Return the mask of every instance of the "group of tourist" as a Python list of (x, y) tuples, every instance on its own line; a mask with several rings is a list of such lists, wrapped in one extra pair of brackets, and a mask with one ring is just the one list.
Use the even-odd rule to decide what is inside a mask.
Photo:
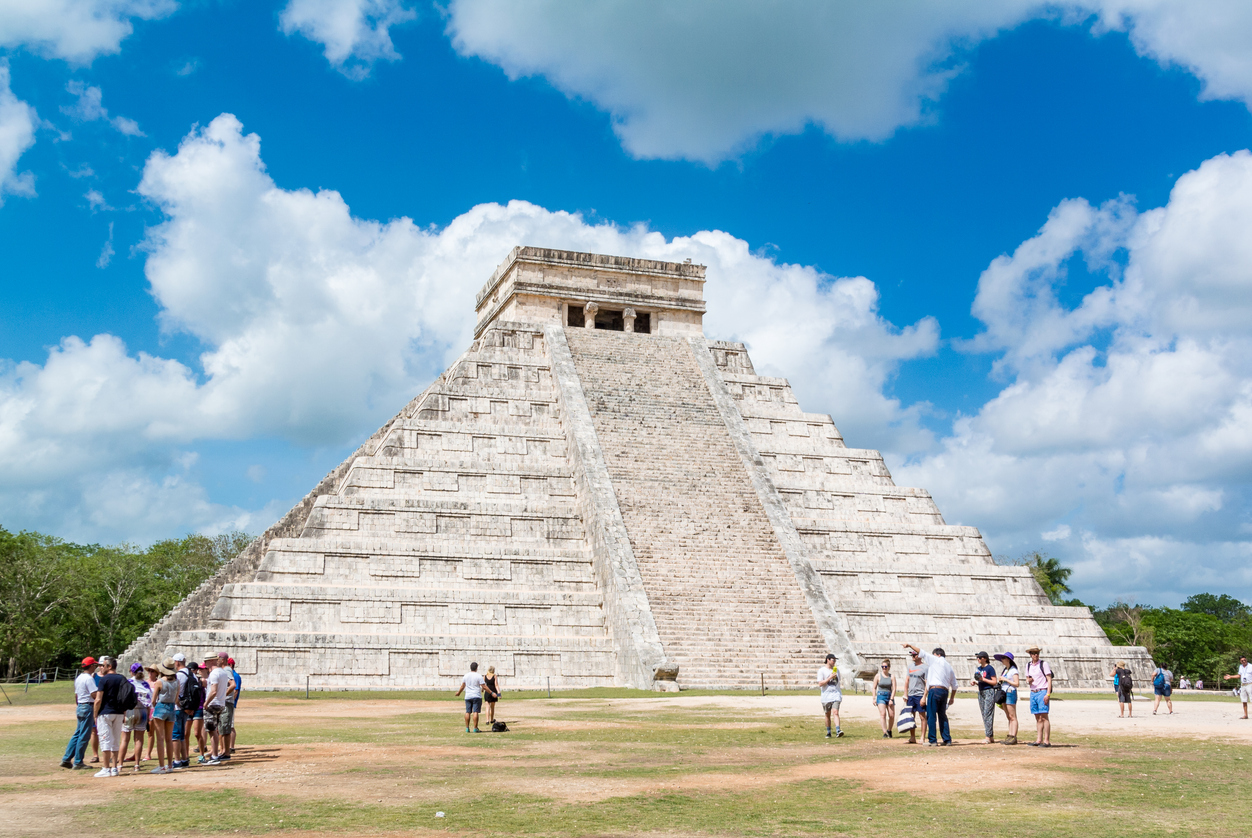
[[(128, 677), (117, 670), (117, 659), (109, 656), (85, 657), (73, 687), (77, 705), (77, 727), (66, 749), (61, 766), (68, 769), (89, 769), (85, 754), (89, 746), (93, 752), (92, 764), (101, 763), (98, 778), (117, 777), (127, 762), (133, 762), (134, 773), (140, 773), (142, 762), (152, 760), (155, 746), (157, 765), (149, 773), (164, 774), (191, 767), (190, 737), (197, 739), (199, 764), (215, 766), (231, 759), (235, 749), (236, 733), (234, 717), (243, 682), (232, 659), (224, 651), (200, 664), (179, 653), (153, 664), (131, 663)], [(142, 752), (147, 739), (147, 758)]]
[[(1119, 717), (1132, 717), (1134, 680), (1133, 673), (1124, 660), (1118, 662), (1110, 674), (1119, 703)], [(1152, 677), (1153, 697), (1153, 715), (1158, 713), (1161, 702), (1165, 702), (1168, 714), (1173, 715), (1172, 699), (1174, 672), (1163, 666), (1157, 666)], [(1252, 699), (1252, 666), (1245, 655), (1240, 657), (1237, 673), (1224, 675), (1221, 680), (1239, 680), (1237, 694), (1243, 705), (1243, 719), (1248, 719), (1248, 706)], [(1203, 689), (1203, 681), (1197, 680), (1193, 686), (1185, 676), (1179, 679), (1179, 689)]]
[[(885, 658), (869, 684), (880, 718), (883, 738), (892, 738), (895, 732), (909, 731), (909, 745), (918, 743), (918, 727), (930, 746), (952, 745), (947, 709), (956, 701), (957, 678), (941, 647), (927, 653), (914, 644), (903, 644), (912, 657), (906, 673), (897, 678), (890, 660)], [(1023, 678), (1029, 687), (1030, 711), (1036, 721), (1036, 740), (1025, 744), (1050, 748), (1050, 709), (1054, 677), (1050, 665), (1040, 657), (1041, 649), (1036, 646), (1026, 650), (1030, 658), (1024, 673), (1020, 673), (1012, 651), (989, 656), (980, 650), (975, 656), (976, 666), (969, 685), (976, 687), (986, 744), (994, 744), (994, 724), (997, 706), (1005, 713), (1008, 729), (1002, 744), (1016, 745), (1018, 732), (1017, 701)], [(836, 736), (844, 736), (839, 723), (839, 709), (842, 699), (836, 655), (828, 654), (817, 676), (821, 702), (826, 720), (826, 737)], [(1118, 662), (1111, 674), (1122, 717), (1131, 716), (1134, 682), (1133, 673), (1123, 660)], [(1159, 665), (1153, 675), (1154, 715), (1163, 701), (1172, 715), (1173, 672)], [(1223, 680), (1238, 680), (1244, 719), (1248, 719), (1249, 704), (1252, 700), (1252, 668), (1246, 656), (1241, 656), (1237, 674), (1223, 676)], [(895, 697), (902, 689), (904, 702), (897, 722)], [(991, 663), (992, 657), (1002, 665), (999, 673)]]
[(496, 706), (501, 694), (500, 677), (493, 666), (488, 667), (485, 675), (478, 673), (478, 662), (471, 662), (469, 670), (465, 675), (455, 695), (459, 697), (464, 691), (465, 699), (465, 713), (464, 717), (466, 732), (481, 733), (479, 725), (483, 704), (487, 705), (487, 725), (495, 725)]
[[(952, 742), (947, 709), (955, 702), (958, 688), (956, 675), (942, 648), (934, 648), (929, 654), (913, 644), (903, 644), (910, 651), (911, 662), (906, 673), (897, 677), (888, 658), (883, 660), (870, 685), (880, 717), (883, 738), (893, 738), (896, 731), (909, 733), (909, 744), (918, 744), (918, 727), (929, 746), (950, 746)], [(1002, 744), (1016, 745), (1018, 729), (1017, 705), (1022, 676), (1011, 651), (990, 656), (985, 652), (977, 652), (975, 673), (969, 683), (978, 689), (978, 697), (987, 745), (994, 743), (994, 723), (997, 705), (1005, 713), (1009, 732)], [(1030, 711), (1036, 720), (1036, 740), (1027, 745), (1051, 748), (1049, 711), (1053, 687), (1053, 670), (1040, 656), (1040, 647), (1032, 647), (1026, 651), (1031, 657), (1024, 674), (1030, 693)], [(842, 696), (836, 655), (829, 654), (818, 674), (820, 698), (826, 719), (826, 737), (835, 737), (844, 736), (838, 721)], [(896, 719), (895, 697), (902, 691), (904, 700), (900, 721)], [(992, 657), (1002, 665), (1000, 673), (990, 662)]]

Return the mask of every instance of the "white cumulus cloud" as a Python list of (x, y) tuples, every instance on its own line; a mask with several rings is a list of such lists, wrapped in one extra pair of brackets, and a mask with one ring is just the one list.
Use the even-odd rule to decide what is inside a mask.
[[(1252, 579), (1246, 560), (1252, 545), (1244, 532), (1252, 471), (1252, 249), (1247, 232), (1252, 221), (1252, 154), (1243, 151), (1210, 159), (1178, 180), (1166, 206), (1139, 213), (1125, 197), (1097, 209), (1078, 199), (1059, 204), (1036, 236), (992, 263), (982, 275), (973, 309), (986, 328), (971, 347), (1000, 353), (1000, 369), (1012, 382), (975, 414), (960, 418), (939, 449), (896, 471), (903, 480), (931, 488), (951, 518), (983, 526), (1001, 545), (1020, 550), (1032, 546), (1038, 533), (1077, 563), (1076, 582), (1093, 596), (1178, 599), (1196, 591), (1197, 580), (1227, 578), (1224, 589), (1247, 597)], [(1076, 257), (1105, 279), (1072, 308), (1059, 303), (1056, 292)], [(1120, 564), (1112, 558), (1120, 548), (1128, 552)]]
[(764, 135), (797, 133), (812, 123), (840, 140), (880, 140), (899, 129), (926, 120), (970, 48), (1029, 19), (1048, 18), (1093, 27), (1096, 33), (1127, 30), (1137, 52), (1163, 64), (1182, 66), (1204, 80), (1204, 96), (1252, 101), (1252, 7), (1241, 0), (1215, 0), (1200, 7), (1182, 0), (1084, 0), (1058, 3), (1033, 0), (890, 0), (873, 3), (748, 2), (744, 0), (713, 3), (613, 0), (581, 5), (552, 0), (517, 3), (506, 0), (454, 0), (447, 6), (448, 32), (457, 50), (498, 65), (511, 77), (542, 76), (567, 95), (588, 100), (609, 113), (625, 148), (636, 157), (685, 158), (714, 163), (736, 155)]
[[(46, 521), (59, 515), (89, 530), (97, 512), (93, 494), (64, 495), (87, 474), (133, 486), (137, 463), (145, 464), (148, 491), (191, 491), (178, 458), (198, 441), (276, 438), (307, 446), (342, 445), (362, 439), (421, 390), (471, 341), (475, 292), (514, 245), (526, 244), (681, 261), (688, 258), (708, 265), (709, 334), (747, 340), (763, 370), (785, 370), (814, 395), (833, 390), (855, 426), (895, 425), (895, 432), (917, 444), (916, 416), (881, 392), (900, 360), (934, 351), (937, 325), (929, 319), (899, 330), (877, 315), (877, 289), (865, 278), (837, 278), (754, 254), (745, 242), (718, 230), (670, 239), (639, 225), (589, 224), (579, 216), (519, 201), (473, 207), (442, 229), (421, 228), (405, 217), (383, 222), (354, 217), (338, 192), (282, 189), (264, 169), (259, 138), (226, 113), (186, 137), (175, 153), (156, 152), (147, 162), (138, 191), (160, 209), (166, 219), (148, 233), (146, 270), (164, 329), (197, 337), (204, 349), (195, 366), (130, 351), (114, 336), (66, 337), (43, 365), (19, 363), (0, 376), (0, 503), (16, 496), (57, 498), (40, 506)], [(192, 504), (202, 514), (231, 512)]]
[(280, 28), (286, 35), (299, 34), (310, 40), (323, 45), (325, 58), (337, 69), (349, 78), (360, 79), (368, 76), (374, 64), (380, 60), (393, 61), (400, 58), (390, 37), (390, 28), (416, 19), (416, 12), (402, 0), (289, 0), (280, 16)]
[(133, 32), (133, 20), (152, 20), (168, 15), (177, 8), (176, 0), (0, 0), (0, 46), (11, 48), (25, 47), (43, 56), (63, 59), (82, 64), (89, 63), (100, 55), (118, 53), (121, 42)]
[(10, 86), (10, 74), (8, 66), (0, 61), (0, 206), (5, 193), (24, 195), (34, 195), (34, 176), (31, 172), (17, 173), (18, 162), (23, 153), (35, 143), (35, 130), (39, 122), (35, 109), (14, 95)]

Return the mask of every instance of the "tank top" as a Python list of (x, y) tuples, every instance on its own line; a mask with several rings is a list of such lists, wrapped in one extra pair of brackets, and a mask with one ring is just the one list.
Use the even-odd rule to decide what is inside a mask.
[(493, 697), (498, 697), (499, 691), (497, 685), (497, 679), (493, 677), (484, 680), (484, 682), (487, 689), (492, 693)]
[(894, 675), (887, 676), (885, 679), (879, 674), (877, 691), (882, 692), (894, 692)]

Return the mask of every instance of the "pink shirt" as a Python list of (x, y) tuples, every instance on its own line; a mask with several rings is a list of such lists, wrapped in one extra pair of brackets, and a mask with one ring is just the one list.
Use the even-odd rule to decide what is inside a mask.
[(1032, 662), (1027, 665), (1026, 672), (1030, 685), (1031, 691), (1046, 691), (1048, 687), (1047, 676), (1053, 674), (1051, 667), (1046, 661), (1041, 660), (1037, 663)]

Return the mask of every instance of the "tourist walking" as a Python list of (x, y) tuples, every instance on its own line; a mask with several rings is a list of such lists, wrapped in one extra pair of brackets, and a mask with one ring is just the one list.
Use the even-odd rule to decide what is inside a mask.
[(120, 752), (120, 768), (127, 761), (132, 735), (135, 743), (134, 758), (134, 772), (138, 774), (141, 759), (144, 740), (147, 731), (153, 696), (151, 688), (143, 676), (143, 665), (137, 662), (131, 664), (129, 682), (135, 691), (136, 701), (133, 707), (124, 712)]
[(95, 700), (96, 725), (104, 767), (93, 776), (98, 778), (118, 776), (120, 767), (119, 750), (124, 715), (127, 709), (126, 693), (130, 685), (127, 679), (115, 671), (116, 661), (110, 656), (101, 656), (100, 668), (103, 673)]
[(1054, 676), (1050, 665), (1040, 658), (1041, 649), (1036, 646), (1027, 650), (1031, 660), (1027, 665), (1026, 674), (1030, 687), (1030, 709), (1036, 720), (1037, 732), (1037, 740), (1029, 745), (1043, 747), (1051, 747), (1050, 738), (1050, 719), (1049, 715)]
[(86, 750), (91, 740), (91, 734), (94, 729), (94, 705), (97, 689), (94, 675), (97, 665), (95, 657), (88, 656), (82, 660), (80, 673), (74, 680), (77, 727), (70, 739), (60, 766), (69, 769), (83, 769)]
[(1240, 659), (1237, 675), (1224, 675), (1222, 680), (1240, 679), (1239, 695), (1243, 708), (1243, 715), (1241, 719), (1249, 719), (1249, 704), (1252, 700), (1252, 665), (1249, 664), (1247, 656), (1243, 655)]
[(1162, 666), (1158, 666), (1154, 672), (1153, 681), (1154, 702), (1153, 707), (1153, 714), (1156, 715), (1160, 702), (1164, 699), (1167, 706), (1168, 714), (1172, 714), (1172, 694), (1173, 672)]
[(919, 725), (922, 738), (926, 738), (927, 723), (925, 706), (927, 666), (916, 649), (911, 652), (911, 663), (907, 669), (907, 692), (904, 703), (913, 713), (915, 724), (914, 728), (910, 730), (909, 744), (916, 744)]
[(842, 700), (842, 695), (836, 655), (827, 653), (823, 667), (819, 669), (818, 678), (818, 685), (820, 689), (820, 701), (825, 715), (826, 727), (826, 738), (832, 738), (832, 716), (834, 727), (834, 737), (840, 737), (844, 735), (841, 729), (839, 713)]
[(1119, 705), (1119, 718), (1126, 717), (1133, 717), (1133, 676), (1125, 661), (1118, 661), (1111, 674)]
[(885, 658), (880, 665), (880, 669), (875, 675), (871, 685), (875, 696), (875, 705), (878, 710), (884, 738), (891, 738), (895, 722), (895, 710), (894, 701), (896, 685), (894, 676), (891, 672), (891, 661)]
[(175, 662), (168, 657), (160, 665), (148, 667), (158, 675), (153, 698), (153, 712), (151, 724), (151, 738), (156, 740), (158, 765), (151, 773), (157, 774), (171, 773), (174, 769), (174, 749), (172, 734), (176, 715), (181, 712), (177, 707), (178, 687), (176, 676)]
[(946, 655), (942, 648), (937, 647), (929, 654), (921, 651), (917, 646), (905, 643), (904, 647), (913, 651), (927, 664), (927, 681), (926, 708), (928, 745), (935, 746), (940, 739), (942, 746), (950, 746), (952, 742), (947, 708), (956, 701), (957, 683), (954, 670), (946, 660)]
[(970, 684), (978, 688), (978, 701), (983, 722), (985, 735), (984, 744), (994, 744), (994, 723), (996, 703), (996, 688), (997, 678), (994, 667), (990, 665), (990, 658), (987, 652), (981, 651), (975, 654), (976, 665)]
[(473, 724), (472, 729), (474, 733), (480, 733), (479, 724), (479, 718), (482, 706), (482, 696), (485, 680), (482, 675), (477, 672), (478, 662), (471, 662), (469, 671), (465, 676), (455, 695), (460, 696), (464, 690), (465, 696), (465, 724), (467, 733), (471, 732), (471, 716)]
[(1007, 721), (1007, 736), (1002, 742), (1006, 745), (1017, 745), (1018, 722), (1016, 707), (1018, 699), (1018, 689), (1020, 684), (1018, 668), (1015, 663), (1015, 658), (1011, 652), (1004, 652), (993, 656), (1005, 667), (996, 678), (996, 702), (1001, 706), (1005, 713)]
[(496, 705), (500, 697), (500, 690), (499, 679), (494, 666), (489, 666), (484, 681), (484, 699), (487, 705), (487, 711), (488, 715), (487, 724), (492, 725), (495, 720)]

